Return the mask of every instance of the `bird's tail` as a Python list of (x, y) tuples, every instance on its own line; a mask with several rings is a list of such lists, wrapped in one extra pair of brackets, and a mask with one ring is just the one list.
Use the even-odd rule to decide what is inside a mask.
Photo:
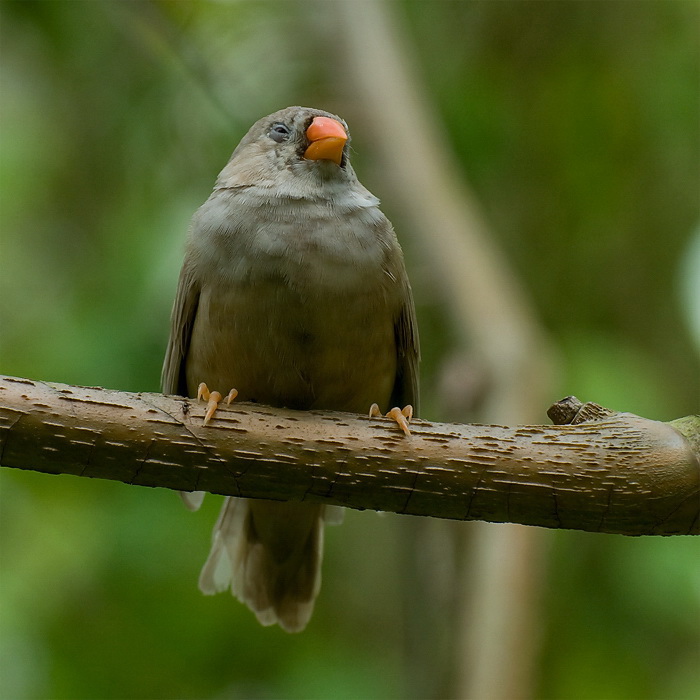
[(288, 632), (302, 631), (311, 617), (315, 600), (320, 588), (324, 522), (338, 522), (342, 509), (322, 505), (258, 500), (254, 501), (230, 497), (225, 500), (213, 533), (212, 549), (200, 575), (199, 586), (204, 594), (213, 594), (228, 589), (254, 612), (262, 625), (271, 625), (277, 623)]

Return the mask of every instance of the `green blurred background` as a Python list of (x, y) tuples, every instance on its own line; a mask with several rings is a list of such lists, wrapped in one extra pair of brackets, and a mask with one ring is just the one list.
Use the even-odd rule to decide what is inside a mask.
[[(22, 0), (0, 4), (0, 372), (17, 376), (135, 391), (156, 391), (188, 219), (204, 199), (239, 138), (258, 117), (290, 104), (306, 104), (348, 115), (358, 107), (335, 54), (333, 2), (39, 2)], [(555, 399), (568, 394), (663, 421), (698, 411), (700, 403), (700, 5), (696, 2), (401, 2), (390, 3), (416, 69), (503, 252), (528, 293), (561, 361)], [(406, 648), (406, 620), (418, 605), (430, 621), (430, 600), (412, 600), (411, 570), (405, 563), (405, 542), (412, 518), (349, 512), (343, 527), (328, 529), (323, 589), (308, 631), (296, 636), (258, 626), (251, 613), (228, 596), (202, 597), (195, 586), (220, 498), (208, 497), (201, 513), (190, 515), (172, 493), (110, 483), (3, 470), (1, 476), (0, 583), (0, 698), (427, 698), (413, 681), (416, 663)], [(523, 697), (673, 699), (700, 697), (700, 546), (692, 538), (640, 539), (557, 531), (549, 537), (534, 642), (540, 648), (532, 688), (523, 689)], [(441, 362), (454, 339), (433, 288), (436, 273), (401, 232), (401, 215), (358, 132), (354, 133), (355, 167), (363, 181), (381, 198), (404, 243), (417, 302), (425, 359), (422, 374), (427, 418), (443, 419), (430, 397), (439, 384)], [(454, 671), (425, 662), (432, 697), (452, 696)], [(402, 167), (419, 168), (408, 153), (401, 153)]]

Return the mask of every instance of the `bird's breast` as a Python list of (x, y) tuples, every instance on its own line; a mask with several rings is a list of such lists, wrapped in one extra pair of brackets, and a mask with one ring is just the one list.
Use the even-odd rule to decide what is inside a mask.
[(372, 231), (371, 221), (361, 225), (357, 216), (341, 219), (308, 210), (302, 227), (290, 208), (259, 217), (254, 231), (244, 231), (234, 240), (225, 238), (208, 276), (204, 276), (187, 362), (188, 389), (192, 392), (202, 380), (224, 393), (234, 386), (242, 399), (295, 408), (321, 408), (365, 412), (372, 402), (386, 404), (394, 384), (397, 363), (394, 326), (401, 304), (401, 288), (386, 267), (387, 247)]

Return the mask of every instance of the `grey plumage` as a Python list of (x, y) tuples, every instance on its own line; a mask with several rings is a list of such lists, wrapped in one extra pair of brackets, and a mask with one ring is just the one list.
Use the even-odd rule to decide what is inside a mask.
[[(192, 218), (173, 311), (171, 333), (162, 374), (163, 392), (195, 396), (200, 381), (224, 394), (234, 386), (240, 400), (298, 409), (328, 409), (365, 413), (374, 401), (383, 409), (412, 404), (417, 411), (419, 347), (412, 296), (398, 241), (376, 198), (359, 183), (349, 162), (347, 144), (340, 163), (304, 158), (307, 128), (316, 116), (329, 117), (345, 124), (337, 116), (315, 109), (291, 107), (257, 121), (242, 140), (218, 178), (213, 193)], [(309, 620), (320, 585), (324, 521), (338, 520), (337, 510), (318, 505), (227, 499), (213, 533), (212, 550), (200, 577), (200, 588), (207, 594), (229, 589), (253, 610), (263, 625), (278, 623), (289, 632), (302, 630)], [(278, 142), (271, 131), (276, 124), (287, 127), (289, 136)], [(185, 500), (198, 505), (191, 495)]]

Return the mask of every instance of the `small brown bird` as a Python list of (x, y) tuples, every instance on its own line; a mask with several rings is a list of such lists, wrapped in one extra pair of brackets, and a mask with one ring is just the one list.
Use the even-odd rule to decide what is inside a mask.
[[(349, 132), (343, 119), (315, 108), (289, 107), (257, 121), (243, 138), (217, 180), (212, 194), (192, 218), (172, 316), (171, 333), (162, 374), (163, 392), (174, 394), (211, 397), (206, 421), (214, 414), (220, 395), (212, 389), (235, 390), (241, 400), (294, 409), (324, 409), (365, 413), (374, 402), (383, 410), (395, 405), (392, 414), (408, 434), (406, 419), (417, 404), (419, 347), (413, 300), (401, 250), (391, 224), (379, 209), (379, 200), (359, 183), (349, 161)], [(200, 576), (200, 589), (208, 595), (228, 589), (251, 608), (263, 626), (278, 623), (289, 632), (301, 631), (309, 621), (320, 586), (324, 523), (338, 521), (343, 509), (323, 505), (227, 498), (214, 529), (212, 550)], [(199, 508), (203, 494), (182, 494), (191, 509)]]

